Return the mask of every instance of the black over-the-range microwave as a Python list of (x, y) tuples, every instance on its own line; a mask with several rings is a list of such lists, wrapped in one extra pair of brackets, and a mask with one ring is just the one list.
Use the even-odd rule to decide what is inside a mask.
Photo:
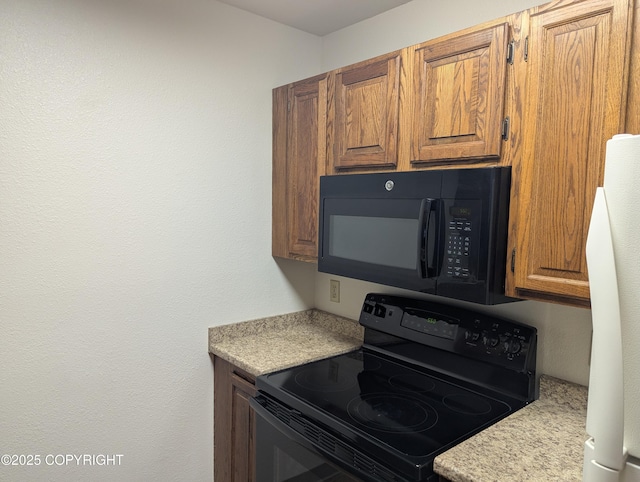
[(482, 168), (445, 169), (408, 172), (332, 175), (320, 177), (319, 236), (318, 267), (319, 271), (481, 304), (494, 304), (517, 300), (504, 295), (508, 214), (511, 173), (510, 167), (488, 167)]

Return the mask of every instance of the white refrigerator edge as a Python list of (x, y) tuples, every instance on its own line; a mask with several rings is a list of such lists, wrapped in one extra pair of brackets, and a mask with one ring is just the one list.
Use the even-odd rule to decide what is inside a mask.
[(640, 369), (640, 245), (640, 135), (623, 134), (615, 136), (607, 142), (604, 183), (597, 190), (587, 239), (586, 252), (590, 289), (593, 331), (586, 430), (589, 436), (584, 446), (583, 482), (640, 482)]

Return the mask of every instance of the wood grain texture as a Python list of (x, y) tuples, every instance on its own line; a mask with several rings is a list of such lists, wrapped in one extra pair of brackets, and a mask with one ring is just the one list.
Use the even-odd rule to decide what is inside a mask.
[(327, 75), (318, 76), (275, 89), (273, 93), (273, 174), (272, 185), (272, 256), (308, 261), (314, 261), (317, 257), (319, 177), (326, 173), (326, 131)]
[(631, 28), (631, 32), (633, 32), (632, 43), (630, 54), (630, 69), (628, 77), (629, 80), (627, 94), (627, 105), (625, 125), (625, 133), (640, 134), (640, 1), (636, 1), (633, 11), (633, 22)]
[(504, 109), (506, 68), (506, 51), (508, 39), (508, 24), (503, 23), (441, 40), (430, 41), (413, 47), (413, 85), (411, 90), (414, 96), (414, 102), (411, 157), (413, 163), (460, 159), (499, 159), (502, 144), (501, 135), (502, 117)]
[(288, 229), (289, 235), (289, 255), (312, 258), (317, 257), (319, 178), (319, 168), (324, 162), (326, 103), (326, 81), (322, 79), (297, 84), (290, 91), (290, 118), (288, 138), (289, 142), (287, 157), (287, 171), (289, 207), (290, 212)]
[(256, 394), (255, 386), (240, 377), (235, 372), (231, 375), (232, 395), (232, 433), (231, 437), (232, 445), (233, 475), (233, 481), (255, 481), (255, 414), (249, 403), (250, 398)]
[[(640, 133), (640, 34), (633, 35), (632, 19), (637, 30), (640, 7), (631, 0), (555, 0), (541, 6), (492, 21), (293, 84), (274, 90), (273, 255), (315, 261), (317, 249), (318, 178), (323, 174), (366, 172), (503, 165), (512, 165), (512, 187), (510, 211), (506, 292), (512, 296), (588, 306), (589, 297), (584, 248), (595, 188), (602, 182), (605, 141), (618, 132)], [(507, 42), (513, 41), (516, 56), (512, 66), (505, 61)], [(510, 132), (507, 141), (501, 139), (502, 118), (510, 118)], [(529, 60), (524, 60), (525, 40), (529, 45)], [(514, 272), (510, 271), (512, 251), (515, 255)]]
[(286, 85), (272, 90), (272, 255), (278, 257), (288, 257), (287, 187), (286, 169), (287, 159), (287, 107), (289, 86)]
[(253, 378), (220, 357), (213, 356), (214, 372), (214, 480), (234, 482), (250, 482), (255, 480), (255, 415), (249, 405), (249, 398), (255, 395), (256, 391)]
[(391, 167), (397, 166), (400, 92), (400, 84), (403, 77), (403, 66), (405, 62), (403, 51), (397, 51), (334, 71), (330, 82), (331, 94), (328, 98), (329, 127), (331, 143), (329, 143), (328, 160), (333, 172), (348, 169)]
[(522, 165), (522, 144), (526, 133), (523, 120), (526, 85), (527, 64), (524, 59), (525, 51), (525, 39), (528, 34), (529, 26), (529, 17), (524, 11), (513, 15), (509, 18), (510, 32), (510, 38), (513, 43), (514, 53), (513, 64), (507, 66), (505, 109), (505, 116), (510, 118), (510, 130), (508, 139), (503, 146), (501, 160), (502, 165), (511, 165), (512, 171), (511, 191), (509, 213), (505, 291), (509, 296), (515, 296), (515, 288), (514, 273), (511, 269), (512, 254), (517, 246), (517, 228), (521, 222), (518, 216), (518, 207), (520, 200), (520, 185)]
[(584, 249), (595, 189), (602, 183), (606, 140), (623, 128), (629, 24), (629, 3), (625, 0), (589, 0), (575, 3), (557, 2), (532, 10), (530, 18), (528, 78), (525, 113), (525, 127), (527, 134), (524, 141), (522, 167), (518, 184), (521, 189), (518, 216), (518, 239), (516, 251), (515, 293), (520, 296), (534, 297), (538, 291), (545, 300), (555, 295), (562, 301), (572, 300), (583, 306), (590, 296)]

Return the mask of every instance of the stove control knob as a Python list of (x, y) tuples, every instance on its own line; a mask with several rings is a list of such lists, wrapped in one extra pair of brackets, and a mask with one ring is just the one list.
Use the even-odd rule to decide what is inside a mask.
[(520, 341), (516, 339), (508, 339), (504, 344), (504, 349), (505, 353), (515, 355), (513, 354), (517, 354), (520, 351), (522, 347)]
[(465, 338), (467, 341), (475, 343), (476, 342), (480, 339), (480, 335), (481, 336), (479, 332), (469, 330), (465, 332)]
[(379, 304), (376, 304), (374, 308), (374, 314), (375, 316), (384, 318), (386, 315), (386, 309), (383, 305)]
[(494, 348), (498, 345), (500, 341), (499, 337), (493, 334), (486, 334), (483, 338), (484, 345), (491, 348)]

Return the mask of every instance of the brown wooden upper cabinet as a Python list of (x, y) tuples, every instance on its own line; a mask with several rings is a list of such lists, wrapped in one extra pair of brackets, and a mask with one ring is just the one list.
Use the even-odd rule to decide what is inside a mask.
[(327, 141), (329, 172), (388, 170), (405, 170), (428, 167), (428, 163), (438, 163), (462, 161), (496, 161), (500, 159), (503, 129), (509, 26), (506, 22), (492, 25), (487, 24), (410, 47), (331, 72), (328, 80)]
[[(640, 22), (640, 0), (558, 0), (540, 6), (274, 90), (274, 148), (273, 255), (315, 261), (317, 250), (318, 177), (323, 174), (392, 170), (405, 171), (465, 163), (469, 167), (491, 163), (512, 166), (506, 293), (510, 296), (589, 306), (589, 288), (584, 249), (596, 187), (603, 182), (606, 141), (618, 132), (640, 132), (640, 35), (633, 35)], [(508, 116), (512, 122), (507, 142), (503, 142), (503, 120)]]
[(336, 171), (357, 168), (396, 168), (398, 161), (398, 148), (399, 116), (401, 101), (401, 85), (405, 84), (406, 50), (395, 52), (334, 71), (330, 74), (328, 90), (328, 124), (327, 137), (329, 165)]
[(491, 27), (457, 36), (449, 36), (444, 39), (427, 42), (411, 47), (413, 67), (413, 83), (410, 89), (413, 109), (410, 133), (410, 159), (412, 164), (448, 160), (464, 160), (475, 159), (494, 160), (500, 157), (502, 137), (506, 69), (507, 65), (508, 24), (504, 23)]
[(628, 67), (632, 30), (630, 13), (633, 2), (626, 0), (588, 0), (571, 4), (566, 2), (544, 5), (531, 11), (526, 55), (527, 83), (525, 106), (523, 150), (521, 158), (513, 160), (516, 176), (513, 190), (517, 197), (517, 215), (509, 221), (517, 227), (516, 243), (513, 247), (514, 279), (508, 279), (507, 291), (516, 296), (586, 305), (589, 301), (589, 287), (584, 249), (596, 187), (602, 185), (606, 142), (613, 135), (624, 131)]
[(275, 256), (310, 261), (317, 259), (317, 251), (319, 176), (324, 175), (326, 167), (326, 109), (327, 75), (316, 77), (278, 88), (273, 90), (273, 145), (272, 200), (272, 254)]

